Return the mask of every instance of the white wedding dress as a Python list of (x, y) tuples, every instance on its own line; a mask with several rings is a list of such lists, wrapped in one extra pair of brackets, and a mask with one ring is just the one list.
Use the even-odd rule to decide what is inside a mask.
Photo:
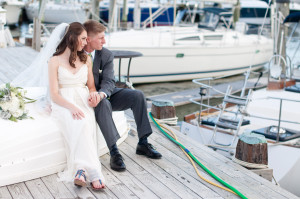
[(74, 74), (64, 67), (58, 66), (58, 72), (59, 94), (65, 99), (79, 108), (84, 113), (85, 117), (80, 120), (73, 119), (71, 112), (67, 109), (52, 102), (52, 111), (51, 116), (56, 122), (64, 137), (67, 160), (67, 167), (64, 172), (59, 175), (61, 180), (69, 182), (73, 181), (77, 170), (82, 169), (86, 169), (87, 181), (90, 182), (95, 181), (100, 179), (104, 182), (104, 178), (101, 171), (101, 165), (98, 157), (97, 150), (98, 143), (101, 143), (98, 138), (101, 133), (96, 121), (93, 108), (91, 108), (88, 104), (89, 91), (86, 85), (88, 74), (88, 66), (85, 64)]

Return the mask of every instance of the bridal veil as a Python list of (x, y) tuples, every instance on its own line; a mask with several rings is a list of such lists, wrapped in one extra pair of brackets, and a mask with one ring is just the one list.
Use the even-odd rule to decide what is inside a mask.
[(42, 87), (46, 88), (47, 91), (43, 97), (46, 97), (47, 101), (49, 101), (49, 93), (48, 89), (49, 85), (48, 78), (48, 62), (56, 50), (57, 47), (62, 40), (69, 26), (69, 24), (65, 23), (61, 23), (54, 29), (46, 45), (37, 56), (33, 61), (29, 67), (22, 72), (11, 82), (13, 86), (26, 87)]

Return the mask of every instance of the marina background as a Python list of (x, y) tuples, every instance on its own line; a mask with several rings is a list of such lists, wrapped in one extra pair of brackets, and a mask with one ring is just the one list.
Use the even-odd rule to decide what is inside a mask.
[[(195, 89), (195, 92), (190, 95), (190, 97), (197, 96), (199, 96), (198, 91), (199, 93), (199, 85), (196, 85), (189, 80), (187, 81), (172, 82), (158, 83), (136, 84), (134, 84), (134, 88), (141, 90), (145, 93), (145, 95), (148, 100), (148, 104), (152, 103), (149, 101), (154, 98), (163, 94), (179, 93), (183, 91), (194, 89)], [(281, 157), (292, 159), (293, 161), (298, 158), (299, 161), (299, 153), (296, 145), (291, 146), (296, 148), (288, 149), (287, 148), (287, 152), (285, 152), (281, 149), (280, 148), (281, 153), (280, 154), (274, 150), (273, 151), (273, 155), (275, 154), (276, 155), (272, 157), (270, 162), (276, 160), (277, 162), (278, 158), (277, 159), (278, 155), (284, 155), (279, 157)], [(179, 121), (182, 120), (184, 115), (192, 113), (199, 110), (199, 106), (197, 105), (191, 104), (187, 104), (185, 105), (177, 106), (176, 108), (177, 116), (179, 117)], [(20, 40), (23, 44), (24, 42), (24, 37), (26, 37), (26, 33), (28, 30), (28, 23), (24, 21), (21, 25), (16, 27), (15, 29), (11, 28), (12, 31), (14, 36), (20, 35)], [(234, 75), (236, 76), (229, 77), (216, 82), (215, 85), (223, 84), (225, 85), (230, 84), (233, 82), (239, 81), (244, 79), (244, 75)], [(275, 102), (273, 106), (267, 102), (266, 101), (266, 105), (270, 105), (273, 112), (270, 111), (271, 116), (274, 117), (273, 116), (277, 117), (277, 111), (280, 106), (280, 111), (281, 109), (281, 104), (279, 107)], [(251, 128), (256, 129), (258, 128), (259, 125), (263, 124), (263, 127), (267, 126), (266, 125), (262, 120), (258, 121), (257, 119), (256, 121), (250, 124), (252, 124)], [(240, 123), (236, 121), (234, 125), (226, 125), (233, 129), (231, 129), (231, 133), (235, 130), (240, 128), (240, 127), (241, 126), (237, 127), (237, 123), (240, 125)], [(218, 99), (210, 102), (211, 105), (216, 105), (222, 103), (223, 99)], [(260, 92), (256, 95), (272, 93), (267, 90), (263, 89), (262, 92)], [(291, 113), (296, 115), (299, 114), (292, 109), (294, 108), (289, 108), (288, 110), (286, 109), (283, 111), (290, 111), (294, 113)], [(298, 166), (294, 162), (290, 163), (285, 171), (288, 171), (292, 165)], [(282, 177), (283, 175), (282, 173), (286, 174), (286, 172), (280, 172), (273, 170), (276, 175), (279, 173)], [(297, 98), (295, 94), (293, 96), (292, 94), (290, 100), (297, 100)], [(258, 102), (260, 103), (256, 104), (258, 107), (255, 111), (256, 113), (258, 109), (263, 109), (258, 106), (262, 103)], [(293, 149), (294, 155), (285, 156), (285, 154), (291, 153)], [(231, 155), (234, 153), (229, 153), (225, 155), (231, 159)], [(297, 62), (294, 68), (299, 69), (300, 62), (299, 62), (297, 67)], [(291, 117), (292, 121), (294, 121), (294, 124), (297, 124), (298, 121), (295, 122), (293, 119), (299, 117)], [(277, 166), (281, 166), (283, 163), (279, 162), (277, 165), (276, 163), (274, 168)], [(275, 97), (281, 97), (279, 92), (277, 93), (276, 93)], [(132, 143), (129, 138), (127, 141), (127, 144), (132, 144)], [(133, 130), (128, 134), (130, 135), (134, 135)], [(286, 175), (290, 179), (295, 176), (291, 175), (290, 176)], [(299, 169), (295, 169), (293, 170), (298, 172), (299, 175)], [(244, 132), (244, 128), (242, 126), (241, 128), (243, 128), (240, 132)], [(267, 125), (273, 125), (275, 124), (270, 122), (271, 123)], [(232, 139), (232, 138), (231, 134), (228, 139)], [(295, 38), (295, 43), (299, 42)], [(266, 69), (267, 67), (266, 65), (262, 70)], [(218, 128), (218, 124), (217, 126), (216, 124), (214, 128)], [(295, 35), (299, 37), (299, 33)], [(202, 141), (202, 136), (199, 142)], [(299, 51), (297, 55), (298, 57), (299, 55)], [(226, 131), (223, 128), (222, 131)], [(199, 139), (199, 134), (197, 134), (197, 135)], [(282, 146), (276, 146), (279, 147), (284, 147)], [(299, 162), (298, 160), (298, 165), (299, 165), (300, 160)], [(263, 113), (263, 117), (264, 115), (266, 113)], [(234, 134), (236, 136), (237, 134), (238, 133)], [(208, 142), (207, 143), (203, 143), (203, 144), (207, 144)], [(133, 62), (135, 61), (133, 58)], [(225, 102), (225, 98), (224, 96), (224, 100)], [(295, 188), (293, 191), (295, 192)], [(262, 126), (259, 127), (260, 129)], [(272, 148), (268, 148), (271, 149), (272, 151)], [(266, 58), (269, 59), (269, 57)], [(133, 67), (132, 70), (134, 70)], [(266, 73), (265, 76), (266, 78)], [(284, 95), (287, 96), (289, 95)], [(186, 97), (188, 96), (183, 96)], [(280, 127), (280, 122), (279, 125)], [(205, 130), (200, 130), (203, 131)], [(238, 130), (236, 131), (239, 132)], [(275, 148), (274, 146), (273, 149)], [(297, 158), (292, 158), (295, 157)], [(286, 180), (289, 181), (291, 180)], [(181, 194), (183, 193), (178, 193)]]
[[(140, 84), (135, 84), (133, 85), (135, 89), (138, 89), (143, 91), (146, 97), (147, 98), (163, 94), (176, 92), (195, 88), (199, 88), (199, 86), (193, 83), (189, 80), (185, 81), (163, 82), (154, 83)], [(14, 37), (19, 38), (19, 41), (23, 43), (25, 42), (25, 38), (28, 33), (28, 21), (25, 21), (19, 25), (11, 28), (11, 32), (13, 36)], [(184, 105), (180, 106), (176, 106), (176, 113), (179, 121), (183, 121), (184, 116), (199, 109), (199, 106), (192, 103), (191, 103)], [(240, 75), (236, 75), (217, 81), (215, 82), (217, 83), (223, 83), (235, 81), (244, 79), (245, 78), (243, 74), (238, 74)], [(214, 99), (210, 101), (214, 105), (220, 104), (222, 101), (222, 99)], [(266, 70), (266, 65), (265, 68), (260, 70), (261, 71)], [(115, 71), (115, 76), (117, 72), (118, 71)]]

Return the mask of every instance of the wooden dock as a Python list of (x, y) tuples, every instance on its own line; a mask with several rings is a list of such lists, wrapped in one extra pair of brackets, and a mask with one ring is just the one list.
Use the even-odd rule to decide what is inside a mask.
[[(204, 181), (198, 177), (189, 161), (178, 147), (169, 140), (152, 124), (154, 132), (150, 137), (149, 141), (162, 153), (163, 158), (158, 160), (154, 160), (134, 154), (138, 138), (135, 129), (135, 125), (130, 111), (126, 111), (126, 114), (133, 127), (129, 134), (128, 138), (119, 147), (121, 153), (125, 159), (127, 170), (124, 172), (117, 172), (110, 169), (109, 163), (110, 157), (106, 154), (100, 158), (102, 165), (102, 171), (106, 179), (106, 189), (96, 192), (88, 188), (78, 188), (71, 184), (60, 182), (57, 181), (57, 174), (55, 174), (16, 184), (0, 187), (0, 198), (6, 199), (53, 198), (117, 198), (121, 199), (128, 198), (187, 198), (220, 199), (224, 198), (228, 199), (239, 198), (238, 196), (211, 185)], [(205, 146), (197, 144), (192, 140), (180, 133), (176, 132), (179, 139), (196, 157), (214, 173), (237, 189), (247, 197), (253, 199), (269, 198), (284, 199), (294, 199), (299, 198), (294, 195), (235, 163)], [(198, 167), (202, 176), (218, 184), (215, 180)]]
[(18, 47), (0, 48), (0, 84), (11, 82), (16, 76), (19, 73), (27, 68), (32, 62), (36, 56), (37, 56), (38, 52), (28, 47), (23, 46), (25, 47)]
[[(106, 179), (106, 189), (96, 192), (89, 188), (78, 188), (71, 184), (61, 182), (57, 181), (57, 174), (43, 177), (20, 183), (0, 187), (0, 198), (7, 199), (40, 199), (57, 198), (61, 199), (65, 198), (117, 198), (121, 199), (128, 198), (168, 198), (173, 199), (178, 198), (229, 199), (240, 198), (233, 194), (207, 183), (198, 177), (189, 161), (180, 149), (162, 134), (158, 130), (151, 122), (154, 133), (149, 137), (149, 142), (153, 144), (162, 154), (163, 158), (158, 160), (154, 160), (141, 156), (135, 154), (136, 145), (138, 140), (135, 128), (136, 128), (131, 111), (126, 111), (127, 118), (132, 127), (126, 140), (119, 147), (120, 151), (124, 158), (127, 170), (123, 172), (118, 172), (111, 170), (109, 164), (110, 156), (106, 154), (100, 158), (102, 165), (102, 171)], [(214, 173), (241, 192), (247, 197), (253, 199), (269, 198), (284, 199), (296, 199), (298, 197), (279, 187), (221, 155), (209, 148), (199, 144), (175, 130), (174, 130), (182, 144), (186, 146), (196, 157)], [(36, 52), (26, 47), (0, 49), (0, 83), (11, 81), (16, 74), (27, 67), (36, 55)], [(216, 183), (218, 183), (211, 177), (198, 167), (202, 176)]]

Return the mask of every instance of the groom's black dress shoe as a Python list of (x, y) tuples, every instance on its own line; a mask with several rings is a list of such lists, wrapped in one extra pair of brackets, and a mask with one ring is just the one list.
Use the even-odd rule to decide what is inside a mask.
[(123, 161), (123, 158), (120, 153), (116, 153), (115, 155), (111, 156), (110, 161), (110, 165), (111, 169), (112, 169), (116, 171), (122, 171), (126, 170), (126, 167)]
[(145, 144), (139, 144), (137, 145), (136, 154), (140, 155), (144, 155), (150, 158), (155, 159), (159, 159), (163, 156), (157, 151), (156, 151), (153, 145), (149, 143)]

